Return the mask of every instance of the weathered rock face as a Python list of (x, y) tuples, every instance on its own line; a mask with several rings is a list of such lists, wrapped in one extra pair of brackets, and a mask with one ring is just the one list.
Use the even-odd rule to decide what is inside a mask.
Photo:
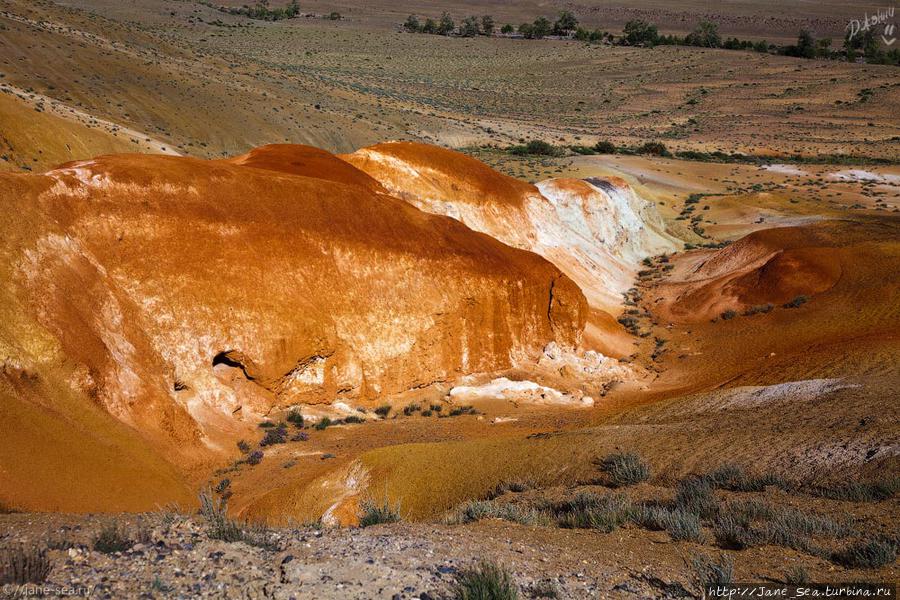
[[(226, 161), (139, 155), (111, 156), (65, 166), (41, 175), (5, 175), (0, 177), (0, 208), (8, 218), (0, 226), (0, 267), (4, 317), (0, 322), (0, 358), (20, 372), (60, 381), (67, 394), (98, 406), (151, 439), (167, 441), (189, 461), (195, 448), (216, 445), (217, 436), (254, 421), (273, 407), (350, 398), (361, 402), (464, 373), (500, 369), (535, 355), (550, 341), (569, 346), (579, 343), (587, 306), (576, 284), (543, 258), (505, 245), (454, 220), (429, 214), (387, 194), (372, 178), (326, 153), (308, 148), (278, 146)], [(20, 398), (6, 368), (3, 383), (7, 394)]]
[(644, 257), (670, 251), (679, 244), (665, 233), (665, 225), (651, 204), (638, 198), (624, 181), (614, 178), (584, 180), (572, 179), (551, 179), (534, 186), (499, 173), (472, 158), (457, 152), (410, 142), (393, 142), (372, 146), (341, 157), (374, 177), (392, 193), (428, 212), (450, 216), (515, 247), (530, 250), (548, 259), (576, 282), (593, 308), (616, 311), (621, 304), (622, 292), (632, 286), (639, 261)]

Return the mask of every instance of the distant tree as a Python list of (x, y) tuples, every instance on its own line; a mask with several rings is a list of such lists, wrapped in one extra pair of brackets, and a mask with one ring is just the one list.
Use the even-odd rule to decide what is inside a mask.
[(852, 36), (849, 30), (845, 36), (844, 45), (844, 49), (848, 60), (854, 61), (859, 54), (868, 57), (872, 57), (878, 54), (878, 46), (873, 27), (865, 31)]
[(295, 17), (300, 13), (300, 8), (298, 0), (292, 0), (288, 6), (286, 10), (286, 15), (291, 18)]
[(666, 156), (672, 156), (663, 143), (659, 142), (647, 142), (638, 148), (637, 152), (641, 154), (647, 154), (666, 157)]
[(570, 11), (562, 11), (553, 26), (553, 33), (556, 35), (567, 36), (577, 29), (578, 25), (578, 21), (574, 14)]
[(816, 55), (820, 57), (829, 57), (831, 54), (831, 50), (830, 50), (832, 42), (831, 38), (823, 38), (816, 41)]
[(529, 23), (522, 23), (518, 28), (518, 32), (525, 37), (529, 39), (533, 37), (533, 32), (534, 28), (533, 24)]
[(501, 33), (506, 34), (510, 34), (514, 32), (515, 30), (514, 26), (508, 23), (501, 28)]
[(546, 18), (542, 16), (536, 19), (533, 24), (532, 37), (536, 39), (540, 39), (548, 35), (552, 32), (552, 23)]
[(341, 13), (334, 11), (329, 14), (327, 18), (330, 20), (340, 20), (343, 18), (342, 17)]
[(757, 42), (753, 45), (753, 49), (757, 52), (763, 53), (767, 53), (769, 50), (769, 44), (764, 40), (762, 40)]
[(803, 30), (799, 34), (797, 44), (785, 46), (780, 49), (780, 53), (788, 56), (806, 58), (814, 58), (816, 53), (816, 43), (814, 38), (810, 32)]
[(652, 46), (657, 44), (659, 37), (657, 27), (642, 20), (632, 20), (627, 22), (624, 28), (623, 36), (624, 42), (630, 45), (639, 45)]
[(484, 35), (488, 36), (492, 36), (494, 32), (495, 26), (494, 18), (490, 15), (485, 15), (481, 17), (481, 29)]
[(410, 14), (407, 18), (403, 25), (404, 29), (409, 32), (414, 33), (422, 31), (422, 27), (417, 16), (414, 14)]
[(716, 48), (720, 47), (722, 43), (717, 26), (714, 22), (704, 20), (699, 23), (692, 33), (689, 34), (686, 39), (687, 44), (693, 46)]
[(802, 29), (798, 37), (797, 48), (797, 56), (805, 58), (814, 58), (816, 55), (816, 42), (811, 32)]
[(422, 26), (421, 31), (422, 33), (431, 34), (436, 34), (438, 31), (438, 24), (431, 18), (427, 18), (425, 22)]
[(455, 24), (453, 20), (448, 12), (444, 12), (441, 17), (440, 21), (437, 27), (437, 33), (441, 35), (450, 35), (455, 29)]
[(474, 16), (470, 16), (465, 18), (460, 26), (460, 35), (467, 37), (474, 37), (480, 34), (480, 27), (478, 18)]

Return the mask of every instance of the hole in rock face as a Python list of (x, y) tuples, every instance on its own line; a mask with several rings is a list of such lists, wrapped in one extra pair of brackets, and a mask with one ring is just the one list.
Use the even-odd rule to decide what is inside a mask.
[(225, 350), (215, 355), (212, 361), (212, 366), (215, 367), (220, 364), (235, 368), (239, 368), (248, 380), (252, 380), (256, 378), (249, 372), (241, 353), (234, 350)]

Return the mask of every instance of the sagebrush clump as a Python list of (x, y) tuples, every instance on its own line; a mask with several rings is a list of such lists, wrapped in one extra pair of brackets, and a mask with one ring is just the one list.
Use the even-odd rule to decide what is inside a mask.
[(30, 547), (16, 546), (11, 548), (0, 550), (0, 585), (13, 584), (11, 585), (36, 584), (43, 583), (49, 577), (52, 567), (45, 549)]
[(616, 453), (608, 455), (599, 461), (599, 467), (609, 477), (609, 483), (615, 487), (633, 485), (647, 480), (650, 476), (650, 467), (635, 452), (626, 452), (624, 453)]

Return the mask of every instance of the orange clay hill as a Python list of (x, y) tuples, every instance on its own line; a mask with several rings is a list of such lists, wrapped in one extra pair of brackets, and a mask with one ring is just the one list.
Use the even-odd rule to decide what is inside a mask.
[(20, 508), (44, 510), (139, 510), (190, 498), (189, 481), (234, 450), (234, 444), (273, 410), (304, 404), (345, 402), (367, 407), (394, 393), (475, 372), (492, 372), (537, 356), (550, 341), (568, 349), (578, 345), (587, 313), (584, 296), (568, 277), (541, 256), (509, 247), (450, 218), (428, 214), (381, 191), (377, 183), (345, 162), (312, 148), (281, 146), (261, 149), (228, 162), (150, 155), (105, 156), (62, 166), (43, 174), (0, 174), (0, 232), (0, 355), (2, 359), (0, 431), (0, 502)]
[(622, 179), (614, 177), (579, 179), (551, 179), (532, 185), (494, 171), (474, 158), (449, 150), (412, 142), (390, 142), (369, 147), (341, 157), (371, 175), (393, 193), (427, 212), (451, 216), (514, 247), (530, 250), (550, 260), (573, 280), (585, 294), (591, 309), (585, 343), (614, 357), (629, 354), (630, 340), (612, 318), (621, 311), (622, 294), (631, 286), (642, 258), (681, 248), (681, 243), (669, 235), (654, 205), (638, 197)]
[[(556, 484), (592, 476), (592, 457), (628, 445), (678, 476), (687, 465), (715, 465), (771, 434), (767, 421), (748, 412), (742, 440), (696, 445), (695, 417), (665, 423), (676, 435), (643, 435), (635, 427), (688, 393), (687, 407), (722, 386), (765, 386), (818, 378), (854, 378), (896, 376), (900, 253), (897, 217), (882, 215), (755, 232), (721, 249), (682, 252), (654, 210), (618, 178), (551, 179), (533, 186), (507, 177), (462, 154), (419, 144), (391, 142), (339, 157), (305, 146), (266, 146), (226, 161), (143, 155), (104, 156), (37, 174), (0, 174), (0, 207), (9, 218), (0, 223), (0, 397), (0, 504), (27, 510), (92, 511), (148, 510), (169, 502), (193, 505), (198, 489), (227, 475), (232, 482), (231, 511), (252, 519), (353, 524), (366, 497), (402, 503), (405, 517), (432, 518), (462, 501), (482, 497), (511, 476)], [(299, 439), (266, 446), (260, 423), (282, 421), (294, 409), (319, 426), (339, 417), (340, 426), (303, 430)], [(265, 458), (255, 467), (235, 446), (240, 439)], [(859, 387), (859, 413), (882, 397)], [(771, 443), (759, 466), (790, 449)], [(623, 362), (598, 353), (597, 349), (632, 357)]]
[(657, 261), (638, 287), (642, 296), (635, 329), (651, 331), (650, 339), (660, 339), (659, 362), (664, 371), (661, 380), (673, 385), (701, 386), (713, 382), (729, 381), (733, 384), (768, 384), (818, 377), (872, 377), (888, 375), (896, 377), (900, 331), (900, 219), (895, 215), (885, 214), (763, 230), (748, 235), (721, 249), (689, 251), (663, 263)]

